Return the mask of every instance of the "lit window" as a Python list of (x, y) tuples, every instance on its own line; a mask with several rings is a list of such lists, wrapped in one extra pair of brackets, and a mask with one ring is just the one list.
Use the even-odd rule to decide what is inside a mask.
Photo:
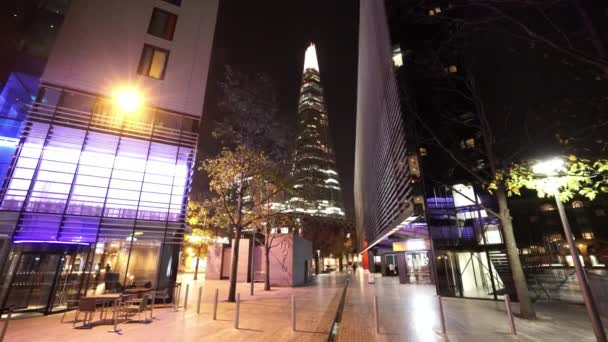
[(563, 238), (561, 234), (559, 233), (555, 234), (552, 234), (547, 237), (549, 241), (553, 241), (551, 242), (557, 241), (561, 241)]
[(578, 200), (577, 200), (573, 202), (572, 203), (572, 208), (578, 209), (579, 208), (584, 208), (584, 205), (582, 201)]
[(163, 79), (165, 73), (169, 52), (170, 51), (162, 49), (149, 45), (145, 44), (143, 49), (138, 70), (139, 74), (147, 76), (158, 79)]
[(448, 72), (453, 73), (457, 73), (458, 71), (458, 69), (456, 65), (450, 65), (448, 68)]
[(587, 240), (594, 239), (594, 233), (592, 232), (583, 232), (582, 234), (582, 238), (585, 239), (589, 239)]
[(441, 8), (440, 7), (436, 7), (435, 9), (435, 13), (437, 13), (437, 14), (442, 12)]
[(148, 33), (155, 36), (172, 41), (174, 33), (177, 19), (177, 15), (171, 13), (164, 10), (158, 8), (154, 8), (148, 29)]
[(555, 206), (551, 204), (547, 203), (546, 203), (542, 205), (541, 205), (540, 209), (545, 212), (552, 211), (556, 210)]
[(430, 16), (434, 16), (435, 15), (435, 11), (433, 10), (429, 10), (429, 14)]
[(392, 59), (395, 67), (399, 67), (403, 65), (403, 59), (400, 47), (397, 47), (393, 49)]
[(419, 149), (420, 156), (427, 156), (428, 154), (428, 152), (426, 148), (422, 147), (420, 148)]
[(182, 1), (183, 0), (164, 0), (164, 1), (172, 4), (176, 6), (180, 6)]

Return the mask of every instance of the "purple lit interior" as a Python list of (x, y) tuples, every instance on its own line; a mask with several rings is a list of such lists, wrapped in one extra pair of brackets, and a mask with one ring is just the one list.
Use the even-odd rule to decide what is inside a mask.
[[(138, 222), (183, 222), (190, 169), (192, 162), (192, 149), (178, 146), (59, 126), (36, 122), (32, 122), (25, 139), (11, 179), (0, 207), (1, 210), (22, 211), (22, 216), (14, 237), (15, 241), (55, 241), (81, 243), (91, 243), (96, 241), (100, 228), (117, 223), (107, 223), (109, 218), (121, 220), (121, 227)], [(120, 237), (126, 238), (132, 228), (126, 228)]]

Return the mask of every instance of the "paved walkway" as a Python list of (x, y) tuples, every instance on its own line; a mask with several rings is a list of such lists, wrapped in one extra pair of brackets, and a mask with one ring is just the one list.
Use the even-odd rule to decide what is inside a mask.
[[(177, 311), (171, 308), (155, 310), (155, 319), (149, 324), (135, 323), (120, 324), (121, 334), (111, 333), (112, 325), (98, 325), (88, 329), (72, 329), (73, 312), (68, 313), (65, 324), (60, 323), (60, 315), (18, 319), (10, 322), (6, 341), (58, 341), (65, 342), (76, 341), (80, 342), (115, 341), (244, 341), (296, 341), (300, 342), (317, 341), (326, 341), (345, 279), (344, 275), (334, 274), (318, 276), (310, 286), (295, 288), (277, 288), (269, 292), (263, 291), (263, 284), (256, 284), (256, 297), (249, 296), (249, 284), (243, 283), (238, 285), (237, 290), (241, 295), (240, 326), (238, 330), (234, 328), (235, 303), (225, 303), (228, 281), (184, 281), (191, 284), (187, 311), (183, 307), (185, 292), (185, 284), (181, 296), (181, 308)], [(212, 299), (216, 288), (220, 289), (220, 300), (217, 321), (212, 320)], [(296, 332), (291, 331), (291, 294), (296, 296), (297, 317)], [(199, 286), (204, 284), (204, 298), (200, 314), (195, 313)]]
[[(133, 323), (120, 325), (121, 334), (110, 332), (112, 325), (98, 325), (88, 329), (72, 329), (73, 312), (68, 313), (65, 324), (60, 323), (60, 315), (11, 320), (5, 341), (59, 341), (64, 342), (151, 341), (290, 341), (307, 342), (326, 341), (342, 291), (345, 279), (343, 273), (318, 276), (310, 286), (295, 288), (277, 288), (269, 292), (263, 291), (261, 283), (256, 285), (255, 296), (249, 296), (249, 284), (239, 284), (238, 291), (241, 295), (241, 313), (239, 330), (234, 328), (235, 304), (224, 301), (227, 293), (228, 281), (181, 280), (190, 286), (187, 311), (184, 307), (185, 286), (181, 296), (182, 307), (177, 312), (171, 307), (155, 310), (155, 319), (149, 324)], [(367, 284), (367, 275), (360, 269), (350, 281), (338, 336), (339, 341), (349, 342), (386, 341), (586, 341), (595, 341), (583, 306), (558, 303), (536, 304), (539, 320), (529, 321), (516, 318), (517, 336), (510, 335), (503, 303), (490, 301), (443, 298), (448, 333), (445, 337), (440, 334), (437, 300), (433, 286), (400, 285), (395, 277), (376, 277), (376, 285)], [(379, 297), (380, 333), (376, 335), (372, 303), (374, 294)], [(297, 332), (291, 332), (291, 294), (297, 297)], [(218, 320), (212, 320), (212, 298), (216, 287), (220, 290)], [(198, 288), (204, 284), (203, 304), (200, 315), (196, 313)], [(516, 304), (513, 311), (519, 311)]]
[[(400, 285), (397, 277), (376, 277), (376, 284), (368, 284), (367, 274), (360, 271), (351, 280), (348, 290), (339, 333), (339, 341), (347, 342), (370, 341), (548, 341), (595, 341), (592, 331), (583, 306), (560, 303), (537, 303), (535, 307), (539, 318), (533, 321), (516, 318), (517, 337), (511, 334), (506, 316), (504, 304), (500, 302), (467, 299), (443, 298), (443, 303), (446, 320), (447, 337), (441, 336), (437, 299), (434, 286), (416, 285)], [(380, 333), (376, 335), (373, 308), (373, 295), (378, 297), (380, 324)], [(516, 315), (519, 311), (518, 304), (513, 304), (513, 310)]]

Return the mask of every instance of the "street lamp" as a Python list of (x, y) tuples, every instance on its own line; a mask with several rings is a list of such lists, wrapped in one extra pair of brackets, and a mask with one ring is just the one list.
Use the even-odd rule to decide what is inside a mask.
[(143, 97), (140, 92), (133, 88), (129, 88), (125, 87), (116, 90), (114, 94), (114, 101), (118, 108), (123, 112), (127, 114), (131, 114), (136, 112), (143, 107)]
[(554, 195), (566, 238), (572, 258), (580, 288), (582, 293), (587, 312), (591, 321), (595, 336), (597, 341), (603, 342), (607, 341), (606, 336), (600, 316), (585, 272), (582, 266), (564, 207), (559, 197), (559, 187), (558, 177), (560, 173), (565, 171), (564, 160), (557, 158), (547, 160), (539, 162), (532, 166), (532, 171), (536, 174), (547, 177), (549, 181), (547, 184), (549, 188), (546, 192)]

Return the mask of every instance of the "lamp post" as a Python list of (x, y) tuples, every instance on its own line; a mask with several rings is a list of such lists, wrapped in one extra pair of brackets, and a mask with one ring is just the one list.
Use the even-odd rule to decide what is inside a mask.
[(572, 258), (579, 284), (588, 315), (591, 321), (596, 340), (600, 342), (607, 342), (606, 336), (600, 316), (589, 283), (587, 276), (582, 266), (574, 240), (564, 206), (559, 197), (559, 185), (557, 181), (558, 174), (564, 171), (564, 161), (558, 158), (555, 158), (536, 163), (532, 168), (534, 173), (548, 177), (550, 181), (549, 185), (552, 189), (547, 189), (554, 195), (566, 238)]

